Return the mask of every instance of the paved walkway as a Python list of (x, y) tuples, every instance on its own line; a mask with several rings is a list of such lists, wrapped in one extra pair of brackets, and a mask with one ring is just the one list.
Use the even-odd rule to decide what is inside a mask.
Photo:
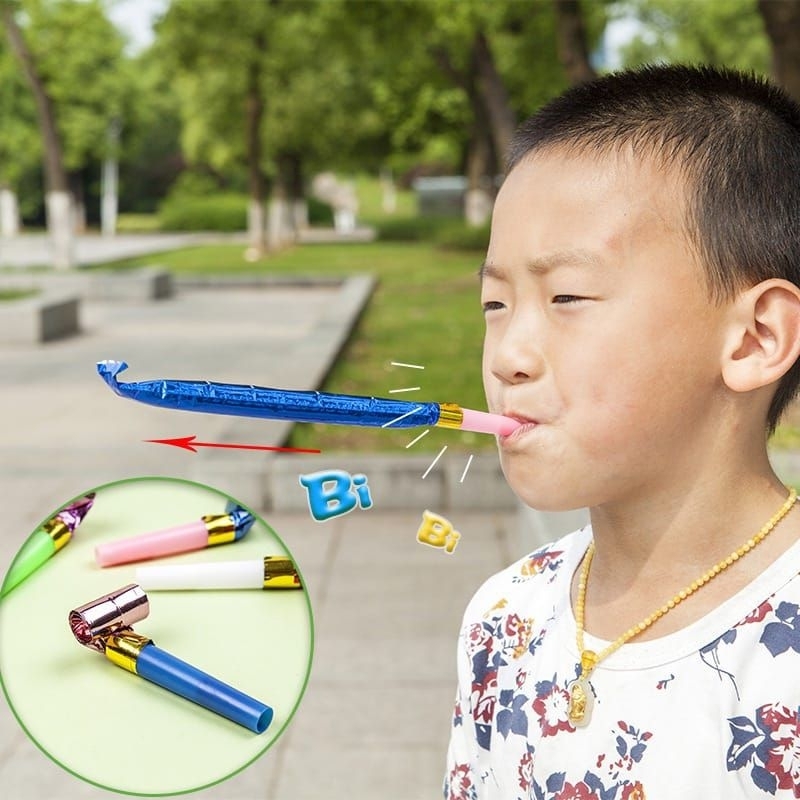
[[(142, 443), (144, 439), (196, 434), (202, 440), (275, 443), (286, 437), (286, 424), (169, 412), (115, 398), (95, 374), (94, 362), (107, 357), (128, 360), (130, 380), (158, 377), (208, 378), (310, 388), (318, 386), (359, 311), (368, 287), (359, 278), (342, 286), (307, 288), (280, 286), (182, 289), (174, 299), (146, 303), (94, 302), (84, 305), (83, 335), (42, 346), (0, 346), (0, 483), (4, 500), (4, 524), (0, 533), (0, 570), (5, 568), (24, 538), (47, 513), (77, 493), (109, 480), (142, 475), (169, 475), (200, 480), (227, 491), (254, 507), (263, 508), (268, 498), (261, 454), (198, 454)], [(462, 609), (479, 582), (518, 555), (515, 511), (473, 511), (450, 515), (463, 536), (452, 556), (415, 542), (423, 506), (410, 501), (406, 511), (390, 512), (376, 505), (320, 525), (305, 511), (265, 512), (265, 517), (286, 542), (302, 566), (315, 613), (316, 655), (307, 693), (292, 724), (268, 754), (233, 779), (194, 796), (232, 800), (355, 800), (432, 798), (439, 795), (455, 679), (454, 645)], [(21, 731), (6, 705), (0, 702), (0, 780), (3, 796), (20, 800), (101, 798), (110, 794), (75, 779), (40, 753)]]
[[(218, 234), (196, 233), (156, 233), (152, 234), (120, 234), (114, 237), (104, 237), (98, 234), (88, 234), (75, 238), (75, 257), (77, 265), (84, 266), (171, 250), (212, 241), (231, 241), (231, 237), (225, 237)], [(52, 258), (51, 242), (45, 233), (27, 233), (16, 237), (0, 238), (0, 267), (22, 268), (47, 266)], [(238, 236), (237, 240), (245, 241), (244, 236)]]
[[(87, 234), (76, 238), (75, 249), (75, 258), (77, 266), (88, 266), (201, 244), (221, 242), (247, 244), (247, 235), (243, 233), (224, 234), (208, 232), (192, 233), (160, 233), (118, 234), (113, 237), (105, 237), (99, 234)], [(0, 268), (17, 268), (40, 267), (48, 265), (52, 257), (52, 248), (48, 236), (43, 233), (27, 233), (18, 236), (7, 238), (0, 237)], [(301, 244), (312, 244), (373, 241), (376, 233), (372, 228), (360, 227), (348, 233), (340, 233), (331, 228), (320, 228), (314, 227), (299, 232), (298, 239)]]

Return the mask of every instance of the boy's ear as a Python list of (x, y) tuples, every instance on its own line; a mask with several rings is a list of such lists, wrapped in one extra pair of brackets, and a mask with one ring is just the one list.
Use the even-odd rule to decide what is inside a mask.
[(776, 383), (792, 366), (800, 355), (800, 288), (788, 281), (781, 279), (768, 279), (743, 292), (733, 301), (723, 355), (722, 376), (727, 388), (737, 392), (746, 392)]

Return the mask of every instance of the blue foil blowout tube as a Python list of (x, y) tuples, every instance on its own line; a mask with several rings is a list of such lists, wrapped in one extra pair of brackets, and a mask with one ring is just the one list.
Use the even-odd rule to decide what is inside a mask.
[(410, 428), (414, 427), (442, 425), (442, 404), (435, 402), (412, 403), (407, 401), (309, 391), (300, 391), (202, 381), (161, 380), (121, 383), (117, 380), (117, 375), (128, 367), (127, 362), (107, 360), (97, 363), (97, 372), (117, 395), (148, 404), (171, 409), (268, 419), (375, 427)]
[(259, 734), (265, 731), (271, 722), (273, 715), (272, 708), (249, 696), (162, 650), (152, 643), (142, 647), (136, 660), (136, 673), (142, 677)]

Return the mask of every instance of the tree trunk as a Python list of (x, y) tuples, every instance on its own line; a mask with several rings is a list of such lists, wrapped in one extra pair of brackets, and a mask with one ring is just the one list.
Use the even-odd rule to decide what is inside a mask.
[[(497, 71), (489, 43), (483, 32), (478, 32), (473, 45), (473, 58), (475, 85), (487, 118), (494, 146), (494, 152), (504, 161), (516, 127), (516, 117), (511, 105), (508, 93), (500, 75)], [(497, 164), (498, 171), (502, 171), (504, 163)]]
[(772, 73), (775, 80), (782, 85), (795, 100), (800, 102), (800, 0), (758, 0), (758, 9), (764, 21), (765, 28), (772, 46)]
[(112, 237), (116, 235), (116, 231), (118, 216), (118, 163), (115, 155), (109, 155), (103, 161), (101, 181), (102, 185), (101, 194), (101, 230), (104, 237)]
[(309, 227), (308, 208), (305, 195), (305, 184), (303, 168), (303, 159), (301, 153), (294, 151), (284, 153), (281, 159), (284, 183), (288, 191), (288, 199), (290, 207), (290, 222), (295, 238), (298, 232)]
[(379, 177), (382, 195), (382, 202), (381, 206), (384, 213), (392, 216), (397, 210), (397, 190), (392, 172), (389, 168), (382, 168)]
[(262, 155), (261, 130), (265, 107), (261, 90), (261, 65), (259, 56), (265, 48), (265, 37), (261, 34), (257, 34), (255, 40), (257, 53), (248, 67), (248, 87), (246, 99), (246, 142), (249, 188), (248, 231), (248, 257), (254, 260), (261, 257), (267, 250), (265, 207), (266, 185), (261, 163)]
[(75, 244), (73, 212), (71, 195), (66, 191), (48, 191), (45, 196), (46, 213), (52, 248), (53, 266), (57, 269), (67, 269), (75, 265)]
[(573, 85), (587, 82), (596, 78), (596, 73), (589, 60), (586, 32), (581, 8), (579, 0), (554, 0), (558, 57), (569, 80)]
[(290, 225), (291, 213), (291, 208), (283, 182), (278, 179), (275, 183), (272, 191), (268, 209), (267, 236), (270, 250), (277, 250), (294, 241), (294, 231)]
[(87, 227), (87, 217), (84, 186), (84, 176), (82, 170), (68, 171), (68, 180), (71, 198), (72, 198), (72, 211), (73, 231), (77, 234), (85, 234)]
[[(495, 163), (505, 156), (505, 148), (499, 143), (493, 141), (493, 136), (497, 135), (506, 140), (506, 147), (513, 133), (514, 123), (509, 124), (509, 113), (513, 121), (513, 112), (504, 113), (503, 105), (508, 103), (508, 98), (499, 76), (495, 71), (491, 53), (483, 34), (479, 32), (474, 39), (469, 71), (465, 73), (455, 67), (449, 53), (443, 48), (431, 49), (431, 54), (444, 74), (466, 93), (473, 116), (472, 129), (466, 160), (466, 168), (468, 183), (464, 203), (464, 213), (468, 226), (482, 226), (490, 216), (493, 202), (494, 174), (502, 169), (502, 165)], [(483, 60), (483, 74), (479, 75), (479, 64)], [(492, 121), (496, 123), (496, 133)], [(491, 76), (493, 72), (497, 82)]]
[(293, 160), (290, 154), (283, 152), (276, 157), (277, 177), (271, 194), (268, 217), (268, 238), (270, 249), (278, 249), (295, 242), (297, 232), (294, 220), (294, 201), (295, 179)]
[(106, 136), (107, 150), (102, 166), (101, 181), (101, 203), (100, 207), (101, 229), (103, 236), (112, 237), (116, 235), (119, 205), (119, 167), (118, 163), (119, 155), (119, 140), (122, 127), (119, 118), (113, 118), (109, 123)]
[(44, 149), (44, 163), (47, 221), (53, 247), (53, 265), (57, 268), (68, 268), (74, 265), (74, 251), (71, 204), (66, 171), (64, 167), (61, 143), (56, 124), (54, 107), (36, 67), (32, 54), (16, 21), (12, 4), (6, 0), (0, 0), (0, 16), (5, 27), (11, 48), (20, 64), (34, 96)]
[(491, 215), (493, 203), (493, 174), (495, 170), (489, 121), (481, 98), (477, 92), (472, 92), (470, 97), (473, 114), (473, 123), (466, 161), (467, 189), (464, 200), (464, 215), (468, 226), (480, 227), (487, 223)]
[(18, 235), (20, 227), (20, 220), (19, 211), (16, 194), (8, 185), (0, 186), (0, 238), (11, 238)]

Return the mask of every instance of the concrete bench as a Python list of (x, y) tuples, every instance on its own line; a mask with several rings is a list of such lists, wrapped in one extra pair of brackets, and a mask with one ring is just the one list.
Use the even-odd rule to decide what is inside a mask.
[(156, 267), (143, 267), (136, 269), (101, 272), (90, 276), (87, 291), (87, 297), (94, 300), (115, 301), (144, 301), (170, 298), (174, 292), (173, 274), (164, 269)]
[(41, 343), (73, 335), (80, 331), (79, 317), (80, 301), (79, 297), (72, 295), (44, 293), (35, 297), (0, 303), (0, 344), (10, 343), (19, 344)]

